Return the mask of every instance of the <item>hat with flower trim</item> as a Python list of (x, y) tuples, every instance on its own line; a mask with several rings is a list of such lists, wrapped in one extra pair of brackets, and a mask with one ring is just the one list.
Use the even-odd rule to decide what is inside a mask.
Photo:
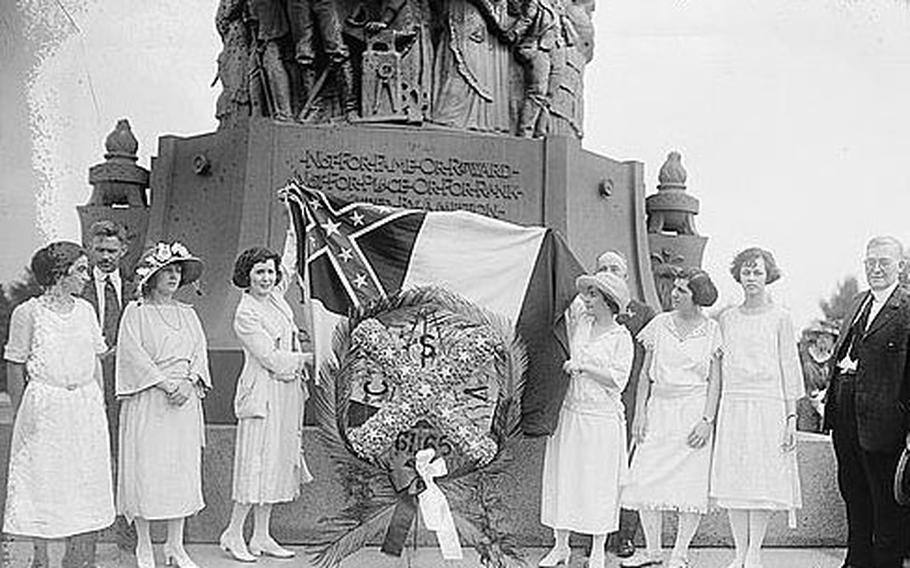
[(172, 243), (160, 242), (146, 251), (142, 256), (135, 270), (139, 290), (143, 290), (147, 282), (164, 267), (179, 263), (182, 271), (180, 286), (195, 283), (201, 276), (204, 266), (202, 260), (192, 255), (184, 245), (176, 241)]

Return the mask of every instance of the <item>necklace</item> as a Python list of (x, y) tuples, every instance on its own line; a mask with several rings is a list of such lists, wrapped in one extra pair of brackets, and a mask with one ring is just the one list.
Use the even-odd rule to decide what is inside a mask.
[(705, 320), (700, 314), (690, 318), (685, 318), (674, 312), (671, 317), (677, 332), (680, 340), (687, 338), (700, 328)]
[(60, 296), (50, 293), (46, 293), (41, 296), (42, 302), (47, 309), (59, 315), (67, 315), (73, 310), (75, 303), (74, 299), (70, 295)]
[(155, 302), (151, 302), (151, 303), (162, 322), (169, 328), (174, 331), (180, 331), (182, 327), (182, 320), (178, 311), (177, 315), (177, 323), (175, 324), (171, 323), (164, 315), (164, 312), (160, 308), (159, 303)]

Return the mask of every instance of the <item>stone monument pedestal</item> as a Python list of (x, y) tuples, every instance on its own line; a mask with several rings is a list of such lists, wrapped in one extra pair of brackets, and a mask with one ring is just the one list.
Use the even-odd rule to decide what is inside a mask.
[(657, 299), (651, 274), (645, 223), (643, 168), (640, 162), (621, 162), (583, 150), (578, 139), (558, 137), (534, 140), (454, 131), (381, 126), (311, 126), (255, 119), (232, 128), (192, 137), (162, 136), (151, 174), (151, 206), (146, 241), (178, 239), (206, 261), (201, 296), (188, 298), (196, 307), (208, 335), (213, 375), (222, 379), (206, 401), (207, 419), (215, 423), (232, 423), (233, 384), (243, 361), (230, 324), (240, 293), (229, 283), (234, 260), (239, 251), (256, 244), (281, 251), (287, 226), (285, 207), (276, 199), (276, 191), (294, 175), (309, 186), (351, 201), (367, 201), (389, 206), (435, 210), (462, 209), (526, 225), (546, 225), (562, 233), (583, 265), (592, 266), (597, 254), (608, 248), (624, 251), (629, 258), (632, 293), (655, 306)]

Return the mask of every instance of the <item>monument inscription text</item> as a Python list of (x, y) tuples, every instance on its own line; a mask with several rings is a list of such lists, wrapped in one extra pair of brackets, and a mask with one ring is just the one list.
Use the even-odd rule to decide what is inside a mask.
[(328, 151), (304, 147), (289, 166), (292, 174), (300, 178), (307, 186), (349, 199), (397, 207), (442, 211), (465, 210), (501, 219), (510, 217), (510, 211), (521, 206), (525, 196), (521, 181), (523, 172), (516, 164), (505, 161), (467, 160), (455, 157), (441, 157), (423, 153), (393, 153), (348, 150)]

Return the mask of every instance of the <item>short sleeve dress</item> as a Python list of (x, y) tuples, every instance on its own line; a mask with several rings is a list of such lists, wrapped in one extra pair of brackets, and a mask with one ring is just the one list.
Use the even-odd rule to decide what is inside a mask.
[(541, 523), (555, 529), (565, 529), (587, 534), (602, 534), (618, 530), (620, 486), (627, 470), (626, 427), (621, 394), (628, 380), (633, 358), (633, 341), (627, 329), (620, 325), (599, 336), (592, 336), (592, 317), (582, 316), (571, 331), (570, 349), (572, 358), (584, 364), (596, 366), (611, 380), (604, 382), (584, 373), (572, 377), (560, 413), (557, 428), (547, 441), (544, 460), (542, 484)]
[(782, 434), (787, 418), (785, 400), (797, 400), (805, 394), (793, 327), (788, 311), (772, 303), (760, 310), (747, 310), (741, 307), (731, 308), (721, 314), (720, 323), (723, 336), (722, 375), (722, 392), (716, 428), (710, 494), (720, 507), (731, 509), (789, 510), (791, 526), (795, 523), (795, 510), (801, 507), (801, 494), (796, 452), (783, 452), (780, 447)]
[(706, 514), (708, 507), (708, 488), (711, 458), (711, 442), (700, 448), (689, 447), (687, 437), (703, 417), (711, 362), (720, 353), (721, 333), (717, 322), (707, 318), (689, 334), (683, 336), (677, 328), (671, 313), (663, 313), (656, 316), (638, 335), (638, 339), (652, 355), (648, 376), (652, 382), (647, 409), (647, 428), (645, 438), (635, 451), (622, 499), (624, 507), (639, 510), (673, 510)]
[[(203, 388), (211, 386), (206, 341), (201, 324), (193, 308), (185, 304), (161, 305), (138, 301), (129, 303), (124, 310), (118, 337), (116, 368), (117, 395), (121, 399), (119, 472), (117, 494), (117, 508), (130, 522), (137, 517), (149, 520), (180, 518), (194, 514), (204, 507), (202, 488), (201, 460), (204, 443)], [(183, 378), (193, 376), (197, 385), (196, 394), (181, 406), (170, 405), (166, 392), (154, 386), (167, 378)]]
[(92, 307), (87, 301), (77, 298), (72, 312), (61, 314), (46, 308), (43, 298), (33, 298), (19, 305), (12, 314), (9, 340), (5, 349), (5, 360), (24, 364), (28, 381), (14, 425), (10, 451), (8, 486), (3, 531), (10, 534), (52, 539), (103, 529), (113, 523), (114, 516), (108, 432), (97, 356), (107, 350)]

